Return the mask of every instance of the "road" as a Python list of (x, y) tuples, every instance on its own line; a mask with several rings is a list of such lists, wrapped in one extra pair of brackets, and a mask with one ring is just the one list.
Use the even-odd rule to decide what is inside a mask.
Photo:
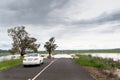
[(49, 59), (45, 60), (44, 64), (43, 64), (40, 66), (32, 66), (26, 67), (20, 66), (13, 68), (0, 72), (0, 80), (94, 80), (89, 74), (88, 72), (81, 67), (71, 59), (59, 58), (61, 59)]

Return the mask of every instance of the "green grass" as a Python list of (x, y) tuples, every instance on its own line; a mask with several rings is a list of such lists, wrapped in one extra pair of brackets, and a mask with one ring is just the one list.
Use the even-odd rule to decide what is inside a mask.
[(80, 50), (77, 52), (84, 53), (120, 53), (120, 49), (110, 49), (106, 50), (108, 49), (104, 50), (105, 49), (101, 50)]
[(113, 69), (115, 66), (108, 61), (104, 59), (98, 58), (93, 58), (89, 56), (80, 55), (79, 58), (75, 58), (74, 60), (82, 66), (87, 66), (99, 68), (104, 69)]
[(120, 53), (120, 49), (103, 49), (99, 50), (100, 49), (96, 50), (58, 50), (54, 52), (61, 53), (65, 53), (69, 54), (74, 53)]
[(17, 59), (15, 60), (9, 60), (1, 62), (0, 63), (0, 71), (3, 70), (4, 70), (17, 66), (22, 64), (22, 60), (21, 59)]

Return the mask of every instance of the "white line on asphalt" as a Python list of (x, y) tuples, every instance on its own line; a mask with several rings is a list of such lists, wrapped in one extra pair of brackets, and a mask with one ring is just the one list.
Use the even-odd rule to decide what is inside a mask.
[(50, 63), (41, 71), (32, 79), (30, 80), (34, 80), (44, 72), (52, 63), (56, 61), (57, 60), (52, 60), (54, 61), (50, 61), (52, 62)]

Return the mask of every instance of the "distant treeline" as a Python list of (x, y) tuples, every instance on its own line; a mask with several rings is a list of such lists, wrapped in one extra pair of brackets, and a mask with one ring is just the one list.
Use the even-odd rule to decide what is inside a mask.
[[(55, 53), (69, 53), (67, 54), (72, 53), (120, 53), (120, 49), (101, 49), (97, 50), (56, 50), (52, 53), (54, 54)], [(40, 53), (46, 53), (46, 51), (40, 51)]]
[[(72, 53), (120, 53), (120, 49), (100, 49), (96, 50), (56, 50), (52, 53), (54, 54), (59, 53), (69, 53), (67, 54)], [(0, 53), (10, 52), (8, 50), (0, 50)], [(46, 54), (48, 52), (44, 51), (37, 51), (42, 54)]]
[(4, 50), (0, 49), (0, 53), (4, 52), (8, 52), (8, 50)]

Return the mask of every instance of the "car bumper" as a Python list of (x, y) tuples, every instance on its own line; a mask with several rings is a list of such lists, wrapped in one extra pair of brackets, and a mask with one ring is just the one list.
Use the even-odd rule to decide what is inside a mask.
[(36, 65), (41, 63), (37, 61), (30, 62), (28, 61), (23, 61), (23, 65)]

